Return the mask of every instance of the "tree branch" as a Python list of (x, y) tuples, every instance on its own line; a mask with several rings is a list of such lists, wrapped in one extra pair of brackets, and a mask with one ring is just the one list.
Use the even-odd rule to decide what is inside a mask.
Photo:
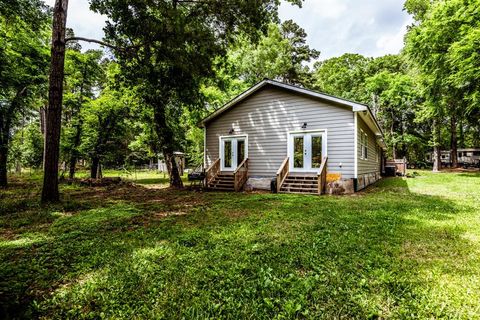
[(99, 40), (86, 38), (82, 37), (75, 37), (77, 36), (73, 37), (65, 38), (65, 43), (67, 43), (69, 41), (84, 41), (88, 42), (95, 43), (120, 51), (125, 51), (125, 49), (116, 46)]

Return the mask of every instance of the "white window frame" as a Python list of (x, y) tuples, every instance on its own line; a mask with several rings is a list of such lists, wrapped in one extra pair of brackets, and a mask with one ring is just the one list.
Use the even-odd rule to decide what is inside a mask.
[(360, 137), (360, 144), (361, 152), (360, 159), (364, 160), (368, 160), (368, 137), (367, 133), (364, 132), (363, 129), (360, 129), (361, 132)]
[(364, 145), (364, 160), (368, 160), (368, 134), (366, 133), (364, 133), (365, 140)]

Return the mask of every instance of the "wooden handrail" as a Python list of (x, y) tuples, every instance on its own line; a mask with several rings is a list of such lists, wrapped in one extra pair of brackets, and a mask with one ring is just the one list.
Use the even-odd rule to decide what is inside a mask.
[(328, 157), (324, 157), (321, 164), (318, 175), (317, 174), (318, 184), (318, 194), (322, 194), (325, 193), (326, 186), (326, 182), (327, 166)]
[(283, 183), (288, 175), (289, 171), (289, 159), (287, 156), (282, 163), (276, 174), (277, 190), (277, 192), (279, 192)]
[(205, 176), (207, 186), (216, 176), (217, 176), (220, 171), (220, 158), (216, 160), (205, 170)]
[(206, 170), (206, 172), (210, 171), (216, 164), (220, 162), (220, 158), (216, 159)]
[(246, 162), (248, 162), (248, 158), (245, 158), (238, 166), (234, 172), (235, 175), (239, 170), (239, 169), (243, 167)]
[(234, 188), (236, 192), (240, 191), (247, 180), (248, 178), (248, 158), (245, 158), (236, 169), (233, 174), (234, 176)]

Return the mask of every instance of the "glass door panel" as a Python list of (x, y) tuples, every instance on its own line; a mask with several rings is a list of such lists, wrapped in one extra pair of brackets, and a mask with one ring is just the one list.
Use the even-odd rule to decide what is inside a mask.
[(324, 133), (320, 131), (321, 132), (310, 132), (290, 134), (288, 141), (288, 153), (290, 160), (290, 171), (295, 172), (307, 172), (312, 173), (317, 172), (321, 165), (323, 157), (326, 157), (326, 141), (324, 141)]
[(223, 167), (226, 168), (232, 168), (232, 160), (233, 156), (232, 147), (232, 140), (224, 140), (223, 149)]
[(299, 169), (303, 169), (304, 167), (304, 136), (294, 136), (293, 139), (293, 167)]
[(238, 139), (237, 142), (237, 166), (241, 164), (241, 163), (245, 158), (245, 140)]
[(314, 168), (320, 168), (322, 161), (322, 136), (320, 135), (311, 135), (311, 167)]

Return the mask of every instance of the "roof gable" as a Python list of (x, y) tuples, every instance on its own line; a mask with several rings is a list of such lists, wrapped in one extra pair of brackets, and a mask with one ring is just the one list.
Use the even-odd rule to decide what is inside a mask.
[(200, 126), (204, 127), (207, 123), (216, 118), (236, 105), (254, 94), (266, 86), (270, 85), (274, 87), (297, 93), (337, 104), (351, 108), (353, 112), (360, 112), (368, 116), (372, 120), (370, 124), (375, 129), (374, 132), (378, 133), (379, 138), (380, 137), (384, 136), (373, 114), (368, 106), (363, 104), (326, 94), (284, 83), (268, 79), (265, 79), (242, 93), (227, 103), (222, 107), (212, 113), (200, 122)]
[(227, 103), (222, 107), (211, 114), (201, 121), (200, 125), (203, 126), (223, 113), (255, 93), (266, 86), (269, 85), (289, 91), (294, 92), (328, 101), (338, 104), (350, 107), (352, 108), (352, 111), (364, 111), (368, 110), (368, 106), (344, 99), (321, 93), (314, 91), (291, 85), (268, 79), (265, 79), (242, 93)]

